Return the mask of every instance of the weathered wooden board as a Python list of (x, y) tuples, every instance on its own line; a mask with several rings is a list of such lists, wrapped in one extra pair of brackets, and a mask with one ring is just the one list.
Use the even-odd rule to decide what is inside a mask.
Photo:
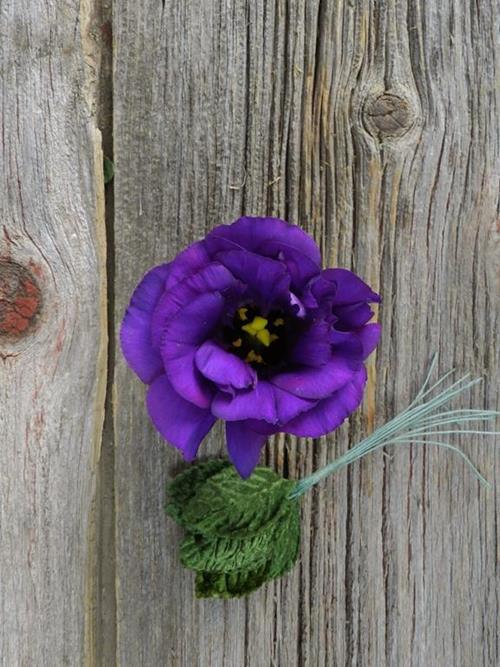
[[(334, 435), (315, 441), (277, 437), (266, 450), (266, 462), (296, 478), (324, 464), (404, 405), (419, 384), (432, 352), (440, 350), (442, 370), (454, 365), (489, 377), (471, 399), (475, 405), (498, 405), (499, 232), (497, 214), (500, 168), (495, 5), (492, 1), (296, 0), (179, 3), (168, 0), (114, 3), (114, 42), (108, 27), (111, 1), (0, 0), (0, 438), (0, 663), (7, 665), (113, 664), (153, 666), (478, 665), (499, 665), (498, 492), (484, 493), (459, 461), (440, 452), (415, 448), (377, 455), (328, 481), (304, 501), (301, 562), (290, 575), (243, 601), (194, 601), (192, 576), (178, 565), (179, 530), (163, 515), (165, 482), (181, 467), (178, 454), (163, 445), (146, 418), (143, 388), (118, 356), (100, 460), (106, 377), (106, 292), (101, 140), (95, 126), (103, 127), (105, 151), (111, 152), (109, 57), (114, 44), (115, 226), (108, 242), (108, 279), (116, 285), (108, 303), (118, 325), (132, 288), (149, 266), (172, 256), (215, 225), (244, 213), (279, 215), (298, 223), (314, 235), (322, 248), (325, 264), (352, 267), (382, 292), (384, 337), (370, 368), (370, 385), (362, 410)], [(491, 446), (472, 438), (461, 443), (490, 479), (500, 479), (500, 458)], [(204, 453), (223, 452), (221, 428), (210, 436)], [(114, 423), (115, 451), (106, 445)]]
[[(280, 438), (269, 445), (266, 461), (296, 478), (330, 460), (405, 404), (421, 382), (432, 352), (439, 350), (441, 370), (454, 366), (490, 377), (470, 400), (493, 408), (498, 400), (498, 281), (499, 231), (496, 216), (499, 170), (497, 62), (493, 54), (496, 17), (494, 2), (471, 3), (459, 0), (353, 2), (328, 0), (182, 3), (126, 0), (114, 14), (115, 74), (116, 317), (119, 322), (132, 289), (147, 267), (171, 257), (214, 225), (244, 214), (275, 214), (300, 224), (316, 237), (327, 265), (352, 267), (382, 292), (383, 339), (370, 371), (370, 387), (362, 411), (332, 437), (307, 442)], [(116, 377), (116, 461), (118, 660), (120, 665), (312, 665), (499, 665), (498, 492), (485, 493), (458, 460), (440, 452), (414, 448), (376, 455), (326, 483), (304, 503), (301, 562), (288, 577), (242, 601), (194, 601), (193, 578), (178, 565), (179, 530), (163, 516), (164, 484), (181, 465), (177, 452), (165, 448), (149, 424), (143, 404), (144, 388), (118, 359)], [(490, 479), (500, 479), (500, 459), (491, 446), (471, 438), (461, 443)], [(223, 451), (221, 430), (208, 439), (205, 454)]]
[(93, 498), (101, 438), (106, 380), (106, 318), (105, 249), (102, 156), (94, 117), (96, 63), (89, 33), (89, 15), (86, 3), (33, 0), (1, 0), (0, 9), (0, 465), (0, 663), (5, 666), (82, 665), (90, 644), (92, 602), (89, 598)]

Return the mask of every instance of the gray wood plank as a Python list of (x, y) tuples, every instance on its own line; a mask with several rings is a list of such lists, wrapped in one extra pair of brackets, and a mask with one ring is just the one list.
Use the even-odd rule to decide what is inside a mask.
[[(314, 441), (279, 437), (269, 444), (264, 461), (296, 478), (322, 465), (404, 406), (421, 381), (432, 352), (440, 350), (442, 370), (454, 366), (490, 377), (470, 399), (477, 406), (497, 404), (498, 247), (497, 206), (499, 166), (497, 62), (492, 55), (497, 19), (492, 1), (336, 2), (332, 0), (181, 3), (125, 0), (114, 14), (115, 62), (114, 142), (116, 167), (116, 315), (118, 324), (132, 289), (147, 268), (175, 254), (216, 224), (244, 214), (275, 214), (302, 225), (321, 244), (325, 265), (352, 267), (383, 293), (383, 340), (370, 366), (370, 384), (362, 410), (334, 435)], [(144, 412), (144, 389), (119, 358), (115, 375), (118, 651), (119, 665), (248, 665), (252, 667), (310, 665), (498, 665), (498, 492), (485, 493), (457, 460), (440, 452), (412, 448), (373, 456), (327, 482), (304, 501), (301, 561), (290, 575), (242, 601), (194, 601), (192, 576), (178, 564), (179, 531), (163, 514), (165, 482), (180, 468), (179, 456), (157, 438)], [(499, 460), (492, 447), (472, 438), (461, 443), (490, 479), (498, 478)], [(203, 447), (206, 455), (224, 451), (219, 428)]]
[(92, 502), (100, 448), (106, 381), (106, 287), (102, 156), (95, 121), (95, 66), (87, 3), (5, 0), (0, 3), (0, 354), (0, 533), (0, 663), (5, 666), (80, 665), (90, 656), (88, 635), (92, 601), (88, 596)]

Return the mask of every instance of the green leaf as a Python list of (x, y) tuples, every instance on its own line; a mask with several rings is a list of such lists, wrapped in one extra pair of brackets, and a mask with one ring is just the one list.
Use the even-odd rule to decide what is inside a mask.
[[(245, 567), (232, 569), (229, 567), (222, 569), (230, 564), (223, 553), (223, 563), (217, 563), (217, 559), (212, 559), (208, 564), (214, 568), (200, 571), (193, 567), (197, 571), (196, 584), (196, 596), (201, 597), (237, 597), (251, 593), (265, 583), (286, 573), (294, 564), (298, 556), (300, 536), (300, 517), (298, 504), (292, 501), (282, 521), (277, 522), (270, 534), (266, 554), (256, 554), (255, 561), (251, 561), (251, 547), (255, 538), (247, 540), (237, 540), (238, 546), (246, 555)], [(235, 558), (234, 565), (242, 564), (241, 558), (234, 551)], [(234, 541), (227, 538), (219, 538), (211, 542), (229, 542)], [(217, 565), (221, 565), (221, 571), (217, 570)], [(265, 556), (265, 560), (258, 559)], [(198, 564), (202, 565), (201, 559)]]
[(199, 572), (231, 572), (254, 568), (266, 564), (270, 554), (273, 531), (263, 532), (248, 539), (238, 538), (234, 539), (220, 537), (210, 538), (194, 533), (187, 535), (181, 544), (180, 555), (181, 563), (187, 568)]
[(186, 536), (181, 546), (181, 562), (186, 567), (197, 571), (224, 572), (230, 572), (235, 570), (254, 569), (264, 563), (269, 563), (273, 556), (277, 541), (287, 540), (287, 533), (283, 537), (279, 531), (293, 529), (293, 521), (297, 503), (285, 502), (273, 520), (264, 524), (261, 530), (246, 537), (220, 537), (209, 536), (192, 533)]
[(104, 156), (103, 168), (104, 174), (104, 184), (108, 184), (113, 178), (114, 174), (114, 165), (113, 161), (106, 156)]
[(187, 504), (183, 513), (184, 521), (192, 531), (213, 536), (248, 537), (260, 530), (279, 513), (285, 500), (295, 486), (294, 482), (282, 478), (268, 468), (258, 467), (249, 479), (243, 481), (232, 466), (212, 476), (200, 487)]
[(262, 570), (253, 572), (223, 573), (198, 573), (196, 576), (195, 593), (197, 598), (235, 598), (247, 595), (255, 591), (266, 581), (265, 575)]
[(187, 504), (198, 491), (201, 485), (209, 478), (225, 468), (229, 468), (231, 465), (227, 460), (215, 459), (193, 465), (189, 467), (181, 473), (177, 475), (174, 479), (167, 487), (167, 493), (169, 500), (165, 507), (166, 512), (180, 525), (187, 525), (183, 515)]
[(298, 556), (300, 537), (300, 515), (298, 501), (289, 497), (296, 483), (281, 478), (268, 468), (258, 468), (248, 480), (242, 480), (227, 461), (211, 461), (190, 467), (169, 485), (169, 502), (166, 509), (176, 521), (185, 527), (186, 535), (181, 545), (181, 561), (184, 566), (196, 572), (196, 596), (201, 597), (236, 597), (248, 594), (269, 580), (282, 575), (292, 567)]
[(266, 575), (268, 580), (279, 577), (291, 569), (298, 558), (300, 546), (300, 510), (299, 503), (294, 500), (287, 501), (291, 505), (285, 521), (279, 523), (274, 534), (274, 544), (271, 557), (268, 563)]

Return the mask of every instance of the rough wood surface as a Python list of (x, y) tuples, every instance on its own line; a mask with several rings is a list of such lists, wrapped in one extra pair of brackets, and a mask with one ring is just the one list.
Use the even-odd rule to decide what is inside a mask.
[[(406, 403), (421, 381), (432, 352), (440, 350), (440, 370), (454, 366), (490, 376), (470, 401), (494, 407), (498, 397), (495, 329), (498, 319), (498, 95), (494, 40), (498, 20), (493, 2), (471, 3), (459, 0), (353, 2), (328, 0), (182, 3), (126, 0), (115, 14), (115, 102), (117, 322), (135, 283), (149, 266), (170, 257), (216, 224), (246, 214), (275, 214), (300, 224), (320, 242), (326, 264), (352, 267), (382, 292), (383, 340), (370, 370), (370, 389), (361, 412), (334, 436), (310, 442), (279, 438), (268, 446), (267, 461), (297, 478), (331, 459)], [(120, 359), (116, 375), (116, 434), (118, 657), (120, 665), (311, 665), (498, 665), (498, 490), (486, 494), (456, 459), (440, 452), (410, 448), (373, 456), (327, 483), (304, 502), (301, 562), (289, 576), (241, 602), (194, 601), (192, 579), (178, 564), (179, 530), (163, 516), (164, 483), (181, 465), (177, 453), (164, 447), (149, 425), (143, 403), (144, 389)], [(471, 438), (461, 443), (491, 480), (500, 472), (498, 451)], [(221, 450), (221, 431), (216, 431), (203, 451), (208, 455)]]
[[(362, 409), (333, 436), (316, 440), (276, 437), (268, 446), (264, 462), (293, 477), (303, 476), (331, 460), (407, 403), (422, 379), (432, 353), (439, 349), (441, 371), (452, 366), (488, 377), (468, 404), (498, 406), (499, 245), (498, 200), (500, 169), (498, 14), (494, 0), (260, 0), (181, 2), (170, 0), (0, 0), (0, 647), (1, 667), (80, 664), (131, 667), (296, 667), (337, 666), (488, 667), (499, 664), (499, 491), (484, 492), (458, 459), (439, 451), (410, 448), (376, 454), (324, 483), (303, 502), (301, 560), (291, 574), (242, 601), (195, 601), (192, 575), (178, 566), (179, 529), (164, 516), (165, 483), (181, 466), (180, 457), (157, 437), (146, 416), (143, 387), (114, 350), (113, 338), (131, 292), (145, 270), (177, 252), (217, 224), (244, 214), (275, 214), (302, 225), (321, 244), (325, 265), (353, 268), (384, 295), (379, 317), (384, 329), (382, 342), (370, 365), (370, 383)], [(500, 483), (500, 456), (493, 444), (471, 437), (461, 443), (490, 480)], [(101, 143), (110, 157), (114, 130), (116, 212), (108, 197), (108, 241), (105, 245)], [(203, 449), (206, 455), (223, 452), (221, 427), (216, 429)], [(116, 321), (106, 325), (106, 249), (109, 310)], [(106, 338), (111, 337), (106, 374)]]
[(106, 307), (104, 215), (101, 140), (95, 124), (95, 64), (88, 34), (88, 15), (85, 3), (32, 0), (0, 0), (0, 530), (0, 665), (7, 667), (83, 665), (89, 644), (91, 602), (87, 594), (92, 544), (92, 503), (101, 438), (106, 380)]

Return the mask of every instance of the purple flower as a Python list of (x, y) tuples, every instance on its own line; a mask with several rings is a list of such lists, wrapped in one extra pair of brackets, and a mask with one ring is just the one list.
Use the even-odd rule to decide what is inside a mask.
[(142, 381), (148, 384), (147, 405), (151, 420), (165, 439), (183, 452), (188, 461), (195, 457), (201, 442), (218, 418), (225, 420), (228, 454), (243, 478), (251, 474), (267, 436), (281, 431), (300, 436), (318, 437), (338, 427), (361, 402), (367, 377), (363, 362), (377, 344), (381, 326), (368, 323), (373, 314), (369, 302), (380, 302), (380, 297), (356, 275), (346, 269), (320, 269), (320, 252), (314, 241), (298, 227), (279, 219), (246, 217), (214, 229), (204, 240), (194, 243), (172, 261), (149, 270), (134, 292), (121, 329), (121, 344), (126, 360)]

